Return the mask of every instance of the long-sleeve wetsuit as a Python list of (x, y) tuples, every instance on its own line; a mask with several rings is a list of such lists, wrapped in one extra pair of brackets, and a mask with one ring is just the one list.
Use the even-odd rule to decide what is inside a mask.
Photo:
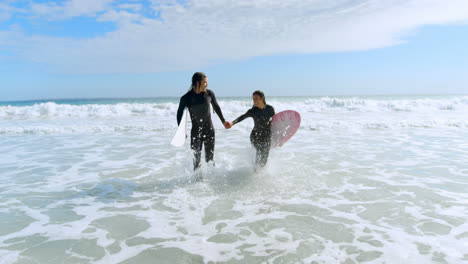
[(214, 110), (220, 118), (221, 122), (225, 122), (222, 112), (216, 100), (215, 94), (211, 90), (207, 90), (198, 94), (193, 91), (193, 89), (181, 97), (177, 113), (177, 122), (180, 123), (183, 113), (185, 107), (188, 107), (190, 114), (192, 124), (191, 133), (191, 147), (194, 153), (194, 169), (196, 170), (200, 165), (202, 144), (205, 146), (205, 156), (206, 162), (213, 161), (215, 141), (215, 133), (211, 117), (210, 104), (212, 105)]
[(254, 127), (250, 135), (250, 139), (252, 144), (256, 149), (256, 165), (262, 167), (266, 164), (268, 159), (271, 143), (271, 120), (275, 113), (275, 111), (273, 107), (269, 105), (264, 105), (266, 106), (262, 109), (254, 106), (245, 113), (233, 121), (233, 125), (234, 124), (238, 123), (251, 116), (254, 120)]

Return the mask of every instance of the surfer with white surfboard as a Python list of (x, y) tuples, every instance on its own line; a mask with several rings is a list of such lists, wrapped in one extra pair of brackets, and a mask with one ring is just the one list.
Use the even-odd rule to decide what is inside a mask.
[(251, 116), (254, 120), (254, 127), (250, 135), (250, 140), (252, 144), (256, 150), (256, 156), (255, 161), (256, 169), (259, 169), (265, 166), (267, 162), (270, 150), (271, 144), (271, 125), (272, 119), (275, 114), (274, 108), (270, 105), (266, 104), (265, 96), (263, 92), (257, 89), (252, 95), (254, 106), (250, 109), (244, 114), (235, 119), (234, 121), (230, 122), (228, 128), (229, 128), (238, 123)]
[[(194, 158), (194, 170), (197, 170), (200, 166), (202, 146), (205, 146), (205, 158), (206, 162), (213, 162), (215, 142), (215, 132), (211, 117), (210, 104), (226, 128), (230, 125), (225, 121), (221, 109), (218, 104), (214, 92), (208, 89), (208, 78), (203, 72), (196, 72), (192, 77), (192, 83), (189, 91), (181, 97), (177, 113), (177, 122), (180, 128), (181, 124), (183, 117), (186, 119), (186, 108), (188, 108), (192, 124), (191, 133), (191, 149), (193, 150)], [(180, 139), (174, 138), (172, 144), (176, 146), (183, 145), (186, 136), (185, 134), (186, 124), (185, 122), (182, 131), (180, 134)]]

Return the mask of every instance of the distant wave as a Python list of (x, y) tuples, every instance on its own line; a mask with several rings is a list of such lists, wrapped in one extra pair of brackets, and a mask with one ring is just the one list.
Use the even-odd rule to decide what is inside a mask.
[[(445, 111), (468, 111), (468, 96), (458, 96), (460, 97), (440, 98), (396, 99), (384, 100), (386, 99), (367, 99), (355, 97), (344, 98), (328, 97), (317, 98), (273, 99), (267, 102), (274, 106), (277, 111), (289, 109), (297, 110), (302, 113), (307, 112), (325, 113), (348, 112), (414, 112), (427, 113)], [(29, 106), (0, 106), (0, 118), (5, 119), (17, 119), (41, 118), (45, 117), (50, 118), (58, 117), (56, 118), (78, 117), (82, 118), (93, 117), (158, 116), (174, 115), (177, 110), (177, 104), (168, 102), (166, 103), (129, 103), (107, 104), (89, 104), (81, 105), (59, 104), (52, 102), (40, 103)], [(228, 115), (240, 115), (253, 106), (250, 100), (220, 100), (219, 102), (224, 113)]]
[[(409, 128), (468, 128), (468, 96), (453, 96), (451, 97), (404, 98), (389, 99), (383, 98), (339, 97), (305, 97), (267, 98), (267, 102), (275, 107), (276, 112), (289, 109), (298, 111), (302, 118), (301, 129), (310, 130), (361, 130), (374, 129), (379, 130)], [(138, 102), (132, 103), (124, 102), (112, 104), (83, 104), (79, 105), (50, 102), (43, 102), (25, 106), (0, 106), (0, 134), (57, 134), (80, 133), (125, 132), (140, 132), (145, 131), (171, 134), (176, 127), (176, 114), (178, 103), (174, 102), (152, 102), (146, 103)], [(253, 106), (249, 97), (238, 99), (219, 99), (225, 119), (232, 120), (245, 112)], [(249, 119), (235, 126), (234, 130), (248, 133), (252, 128), (252, 121)], [(217, 129), (223, 129), (218, 117), (213, 113), (213, 122)]]
[(53, 102), (48, 102), (44, 103), (40, 103), (29, 106), (0, 106), (0, 118), (19, 118), (23, 119), (27, 118), (50, 117), (82, 117), (113, 117), (124, 116), (147, 115), (167, 115), (175, 113), (177, 105), (173, 103), (148, 103), (144, 104), (140, 103), (99, 104), (76, 105), (64, 104), (57, 104)]
[(317, 112), (340, 111), (380, 112), (397, 112), (401, 111), (408, 112), (447, 111), (445, 110), (468, 110), (468, 96), (464, 96), (460, 97), (446, 98), (436, 99), (432, 98), (410, 99), (377, 100), (376, 99), (348, 98), (336, 98), (326, 97), (318, 99), (307, 99), (305, 102), (307, 109)]

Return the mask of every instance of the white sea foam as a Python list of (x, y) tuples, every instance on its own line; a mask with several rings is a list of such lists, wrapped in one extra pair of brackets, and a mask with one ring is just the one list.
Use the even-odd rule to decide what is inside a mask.
[[(157, 110), (97, 115), (62, 115), (51, 110), (47, 116), (2, 117), (1, 128), (22, 127), (39, 130), (32, 132), (6, 132), (0, 135), (0, 178), (0, 254), (2, 263), (150, 263), (156, 260), (168, 263), (413, 263), (463, 263), (468, 261), (468, 168), (466, 160), (468, 153), (468, 132), (466, 126), (451, 126), (449, 122), (462, 121), (463, 107), (458, 105), (449, 110), (432, 105), (429, 110), (419, 106), (410, 111), (396, 111), (389, 107), (374, 107), (366, 110), (340, 106), (338, 113), (328, 106), (324, 112), (303, 110), (313, 98), (297, 99), (270, 98), (268, 102), (278, 111), (294, 108), (302, 113), (303, 125), (292, 139), (281, 148), (271, 150), (268, 164), (264, 171), (255, 174), (253, 167), (254, 152), (250, 145), (249, 134), (253, 124), (249, 119), (226, 131), (216, 117), (212, 117), (216, 128), (215, 168), (202, 164), (203, 181), (197, 181), (192, 171), (192, 161), (188, 143), (180, 149), (168, 144), (176, 128), (175, 121), (176, 102), (156, 103), (169, 105), (166, 116)], [(226, 118), (234, 118), (246, 111), (252, 103), (247, 99), (220, 99)], [(439, 122), (428, 126), (422, 125), (426, 120)], [(80, 105), (80, 110), (91, 109), (91, 105)], [(367, 104), (380, 100), (361, 99)], [(104, 104), (93, 107), (112, 109)], [(378, 128), (368, 124), (382, 124)]]
[[(468, 96), (453, 97), (435, 97), (406, 99), (366, 98), (351, 97), (335, 98), (328, 97), (316, 98), (273, 98), (267, 102), (274, 106), (277, 112), (289, 109), (298, 111), (302, 117), (301, 128), (315, 130), (343, 129), (348, 130), (377, 129), (434, 128), (468, 128), (468, 121), (465, 117), (468, 112)], [(89, 104), (82, 105), (58, 104), (53, 102), (41, 103), (25, 106), (0, 106), (0, 134), (19, 134), (86, 133), (140, 131), (150, 131), (173, 130), (175, 126), (175, 117), (177, 109), (177, 103), (174, 98), (173, 102), (143, 103)], [(242, 114), (251, 107), (250, 99), (221, 99), (219, 101), (226, 119), (231, 120)], [(252, 125), (249, 120), (238, 125), (236, 129), (248, 130)], [(217, 128), (222, 128), (218, 119), (214, 114), (213, 120)]]
[[(287, 109), (291, 109), (299, 111), (303, 113), (323, 113), (327, 114), (357, 112), (373, 113), (392, 112), (406, 112), (428, 114), (436, 112), (461, 111), (468, 111), (468, 96), (455, 96), (450, 98), (431, 98), (399, 99), (363, 98), (352, 97), (344, 98), (334, 98), (330, 97), (314, 98), (292, 98), (286, 97), (285, 99), (274, 97), (267, 102), (280, 110)], [(173, 115), (177, 109), (177, 102), (155, 103), (128, 103), (106, 104), (89, 104), (81, 105), (59, 104), (52, 102), (47, 102), (24, 106), (0, 106), (0, 116), (4, 119), (34, 119), (40, 117), (56, 118), (73, 117), (81, 117), (85, 118), (100, 117), (114, 117), (143, 116), (147, 115), (154, 116), (162, 116)], [(220, 98), (219, 102), (222, 107), (223, 111), (229, 114), (239, 114), (244, 112), (252, 105), (250, 99), (234, 100)]]
[(59, 104), (52, 102), (45, 103), (39, 103), (29, 106), (0, 106), (0, 117), (7, 119), (25, 119), (48, 118), (52, 118), (79, 117), (83, 118), (104, 117), (120, 117), (144, 115), (162, 116), (170, 114), (173, 114), (177, 106), (173, 103), (156, 103), (152, 104), (146, 103), (129, 103), (107, 104), (93, 104), (81, 105)]

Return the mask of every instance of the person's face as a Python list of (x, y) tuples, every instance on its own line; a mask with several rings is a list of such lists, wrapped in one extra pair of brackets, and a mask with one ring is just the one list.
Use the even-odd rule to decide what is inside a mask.
[(205, 91), (208, 86), (208, 78), (206, 77), (200, 82), (200, 87), (198, 88), (202, 91)]
[(263, 102), (262, 96), (261, 98), (259, 95), (253, 95), (253, 101), (254, 105), (258, 107), (261, 106), (262, 106)]

